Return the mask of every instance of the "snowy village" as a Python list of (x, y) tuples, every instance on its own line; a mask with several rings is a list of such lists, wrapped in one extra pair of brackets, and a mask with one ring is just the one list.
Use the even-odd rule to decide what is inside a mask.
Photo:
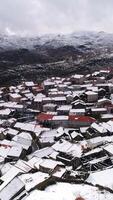
[(66, 77), (52, 77), (45, 80), (41, 83), (27, 82), (23, 82), (15, 86), (3, 87), (0, 88), (0, 199), (3, 200), (21, 199), (26, 200), (33, 200), (37, 199), (42, 200), (61, 200), (65, 199), (80, 200), (113, 200), (113, 86), (112, 69), (104, 69), (87, 75), (77, 74)]

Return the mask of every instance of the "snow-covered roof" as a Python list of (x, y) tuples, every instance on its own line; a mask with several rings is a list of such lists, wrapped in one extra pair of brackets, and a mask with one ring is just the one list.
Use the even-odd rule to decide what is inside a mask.
[(94, 112), (104, 112), (102, 111), (106, 112), (108, 110), (105, 108), (91, 108), (91, 111)]
[(11, 147), (7, 155), (7, 156), (12, 157), (19, 158), (22, 152), (23, 148), (20, 146), (14, 146), (12, 147)]
[(25, 82), (25, 85), (28, 87), (33, 87), (35, 85), (33, 81), (29, 81), (31, 82)]
[(5, 116), (3, 115), (8, 116), (11, 112), (11, 110), (7, 108), (8, 109), (1, 109), (0, 111), (0, 115)]
[(66, 172), (66, 168), (61, 167), (60, 166), (56, 172), (51, 175), (58, 178), (61, 178), (64, 174)]
[(40, 166), (48, 169), (52, 169), (52, 170), (58, 165), (63, 165), (61, 162), (50, 159), (43, 159), (43, 160), (40, 164)]
[(12, 128), (9, 128), (6, 130), (7, 134), (12, 135), (14, 136), (18, 134), (19, 131), (16, 130)]
[(42, 158), (48, 156), (55, 151), (54, 150), (52, 147), (47, 147), (36, 151), (33, 153), (29, 155), (28, 156), (29, 159), (33, 158), (34, 156), (40, 158)]
[(70, 109), (70, 113), (85, 113), (85, 109)]
[(40, 126), (36, 124), (29, 123), (25, 123), (17, 122), (14, 127), (17, 129), (20, 129), (26, 131), (35, 132), (39, 131)]
[(21, 98), (21, 95), (17, 93), (10, 93), (10, 97), (15, 98), (13, 99), (17, 98)]
[(113, 144), (109, 144), (105, 146), (104, 149), (105, 150), (109, 153), (113, 155)]
[(32, 167), (29, 165), (27, 164), (29, 163), (23, 160), (20, 160), (20, 159), (16, 162), (15, 167), (16, 167), (23, 171), (25, 173), (27, 173), (31, 171)]
[(111, 100), (106, 98), (101, 98), (103, 99), (99, 99), (97, 103), (98, 103), (99, 106), (100, 104), (105, 102), (106, 103), (111, 103)]
[(109, 114), (111, 113), (107, 114), (102, 114), (101, 117), (103, 119), (112, 119), (113, 118), (113, 114)]
[(57, 97), (54, 97), (53, 100), (56, 101), (66, 101), (66, 97), (64, 96), (59, 97), (61, 96)]
[(101, 171), (90, 174), (87, 180), (87, 182), (93, 184), (93, 185), (97, 185), (97, 184), (104, 187), (107, 187), (113, 190), (113, 168), (109, 169), (108, 169)]
[(84, 77), (85, 76), (80, 74), (76, 74), (72, 76), (72, 78), (79, 79)]
[(101, 127), (101, 124), (93, 123), (92, 125), (91, 123), (91, 128), (92, 128), (100, 133), (103, 133), (101, 134), (106, 133), (107, 133), (106, 127), (105, 129), (102, 125)]
[(65, 140), (62, 140), (57, 142), (51, 147), (55, 150), (61, 152), (65, 152), (66, 154), (66, 152), (73, 155), (73, 156), (80, 157), (81, 157), (82, 151), (81, 145), (77, 144), (73, 144)]
[(18, 174), (19, 176), (20, 171), (21, 173), (22, 171), (14, 166), (13, 166), (9, 169), (11, 170), (7, 170), (9, 171), (3, 175), (0, 179), (1, 180), (4, 182), (0, 185), (0, 191), (8, 185), (8, 183), (10, 183)]
[(87, 95), (97, 95), (99, 94), (93, 91), (88, 91), (84, 93)]
[(43, 182), (49, 178), (49, 175), (45, 173), (39, 172), (35, 172), (37, 173), (32, 173), (20, 175), (19, 178), (24, 184), (25, 185), (25, 189), (28, 191), (29, 191), (37, 186), (39, 186), (37, 185)]
[(5, 186), (5, 187), (0, 193), (0, 199), (5, 200), (13, 199), (18, 192), (22, 191), (23, 188), (24, 190), (24, 184), (19, 178), (15, 177), (9, 184)]
[(64, 111), (62, 110), (67, 111), (68, 111), (73, 107), (70, 105), (63, 105), (59, 107), (58, 107), (57, 111)]

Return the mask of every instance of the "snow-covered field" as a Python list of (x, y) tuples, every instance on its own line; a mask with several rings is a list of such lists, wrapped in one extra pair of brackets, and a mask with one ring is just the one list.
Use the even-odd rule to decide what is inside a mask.
[(50, 186), (44, 191), (42, 191), (36, 190), (31, 193), (30, 196), (27, 197), (26, 200), (60, 200), (76, 200), (77, 197), (81, 197), (85, 200), (113, 200), (113, 194), (110, 193), (105, 191), (100, 191), (95, 187), (93, 187), (85, 185), (77, 185), (66, 183), (58, 183), (55, 185)]

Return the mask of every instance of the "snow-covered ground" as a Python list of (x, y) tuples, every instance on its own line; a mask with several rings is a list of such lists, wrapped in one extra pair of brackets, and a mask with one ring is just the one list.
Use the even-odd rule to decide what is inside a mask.
[(55, 185), (50, 186), (44, 191), (35, 190), (25, 199), (28, 200), (62, 200), (76, 200), (77, 197), (81, 197), (85, 200), (113, 200), (113, 194), (110, 193), (105, 191), (103, 192), (99, 191), (98, 188), (86, 185), (80, 185), (65, 183), (58, 183)]

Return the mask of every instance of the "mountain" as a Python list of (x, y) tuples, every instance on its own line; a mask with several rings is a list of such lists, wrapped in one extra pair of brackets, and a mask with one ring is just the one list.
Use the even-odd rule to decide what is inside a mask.
[(75, 33), (64, 35), (57, 35), (53, 34), (34, 37), (22, 37), (14, 36), (0, 35), (0, 84), (9, 83), (9, 82), (14, 83), (23, 79), (30, 79), (32, 78), (38, 80), (45, 78), (46, 76), (53, 75), (57, 73), (60, 75), (65, 75), (71, 73), (77, 72), (78, 69), (87, 73), (89, 68), (89, 70), (93, 69), (92, 66), (101, 67), (113, 66), (113, 34), (109, 34), (104, 32), (75, 32)]
[(53, 34), (41, 36), (33, 37), (20, 37), (13, 35), (15, 36), (0, 35), (0, 46), (2, 50), (13, 49), (25, 48), (30, 49), (34, 49), (37, 45), (41, 46), (50, 47), (50, 46), (56, 48), (68, 45), (72, 45), (72, 46), (76, 47), (80, 45), (88, 45), (88, 46), (92, 45), (96, 46), (100, 45), (104, 46), (113, 45), (113, 34), (109, 34), (104, 32), (75, 32), (75, 33), (64, 35), (57, 35)]

